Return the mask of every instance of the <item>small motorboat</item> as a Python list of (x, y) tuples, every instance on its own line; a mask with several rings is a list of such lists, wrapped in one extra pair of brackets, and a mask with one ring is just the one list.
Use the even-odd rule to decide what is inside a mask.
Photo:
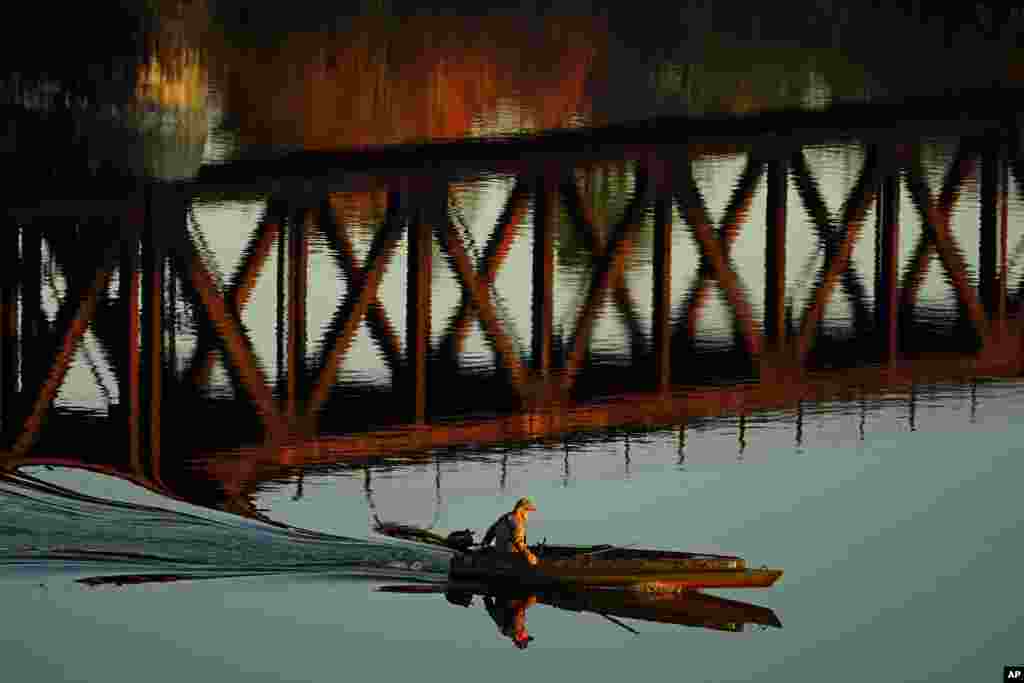
[(539, 589), (560, 587), (574, 589), (614, 588), (647, 591), (675, 591), (704, 588), (769, 587), (784, 573), (780, 569), (749, 568), (743, 558), (737, 556), (644, 549), (610, 545), (583, 546), (538, 544), (530, 547), (539, 559), (538, 564), (530, 565), (522, 557), (485, 549), (475, 549), (471, 532), (467, 530), (445, 534), (399, 524), (377, 524), (378, 532), (394, 537), (446, 548), (454, 552), (449, 573), (451, 580)]

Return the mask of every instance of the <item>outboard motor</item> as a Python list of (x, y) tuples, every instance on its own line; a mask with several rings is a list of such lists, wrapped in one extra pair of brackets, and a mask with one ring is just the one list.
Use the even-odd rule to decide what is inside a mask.
[(446, 545), (453, 549), (464, 552), (469, 550), (474, 544), (473, 532), (468, 529), (459, 531), (455, 531), (449, 534), (446, 539)]
[(473, 594), (469, 592), (457, 591), (447, 591), (445, 594), (446, 600), (451, 604), (469, 608), (472, 604), (473, 598)]

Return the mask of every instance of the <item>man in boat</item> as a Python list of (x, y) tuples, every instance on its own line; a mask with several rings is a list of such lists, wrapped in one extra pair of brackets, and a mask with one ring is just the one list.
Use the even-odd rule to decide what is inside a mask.
[(488, 547), (493, 538), (497, 552), (512, 553), (522, 555), (530, 565), (536, 565), (538, 561), (537, 557), (529, 548), (526, 541), (526, 525), (529, 512), (537, 510), (530, 498), (524, 497), (518, 500), (511, 512), (503, 514), (487, 531), (481, 543), (482, 548)]
[(526, 599), (498, 598), (487, 594), (483, 598), (486, 610), (498, 627), (502, 635), (509, 637), (517, 649), (526, 649), (530, 641), (535, 640), (527, 631), (525, 620), (525, 611), (538, 602), (536, 596), (530, 594)]

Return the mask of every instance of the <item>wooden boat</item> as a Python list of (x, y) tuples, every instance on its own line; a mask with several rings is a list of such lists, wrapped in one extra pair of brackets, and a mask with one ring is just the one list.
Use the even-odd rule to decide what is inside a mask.
[(452, 580), (540, 589), (558, 587), (575, 589), (614, 588), (647, 591), (675, 591), (703, 588), (771, 587), (782, 574), (781, 570), (764, 568), (756, 569), (748, 568), (744, 559), (736, 556), (666, 551), (602, 545), (585, 546), (540, 544), (531, 547), (540, 562), (532, 567), (520, 556), (464, 547), (456, 548), (451, 540), (453, 536), (405, 525), (379, 523), (376, 530), (390, 536), (446, 548), (453, 552), (449, 573)]
[(611, 546), (540, 546), (530, 547), (539, 558), (538, 565), (531, 566), (520, 557), (493, 552), (466, 552), (455, 555), (451, 560), (450, 575), (453, 580), (484, 582), (490, 584), (513, 584), (525, 587), (543, 588), (557, 586), (577, 589), (614, 588), (654, 591), (673, 591), (700, 588), (770, 587), (782, 574), (781, 570), (747, 568), (742, 557), (622, 548)]

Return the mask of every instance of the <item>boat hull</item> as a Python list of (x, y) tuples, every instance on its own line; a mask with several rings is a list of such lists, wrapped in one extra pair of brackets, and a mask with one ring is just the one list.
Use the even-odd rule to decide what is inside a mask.
[(550, 559), (542, 557), (537, 565), (531, 566), (520, 557), (494, 553), (486, 554), (465, 553), (452, 558), (450, 573), (451, 580), (483, 582), (494, 585), (504, 584), (532, 588), (540, 588), (561, 586), (575, 589), (614, 588), (647, 591), (677, 591), (701, 588), (769, 587), (782, 575), (782, 570), (746, 568), (741, 559), (676, 553), (676, 557), (619, 559), (599, 559), (591, 555)]
[(772, 586), (783, 574), (782, 570), (762, 568), (732, 571), (724, 570), (715, 570), (699, 572), (691, 572), (660, 577), (656, 579), (627, 584), (621, 586), (632, 590), (658, 592), (674, 592), (707, 588), (760, 588)]

